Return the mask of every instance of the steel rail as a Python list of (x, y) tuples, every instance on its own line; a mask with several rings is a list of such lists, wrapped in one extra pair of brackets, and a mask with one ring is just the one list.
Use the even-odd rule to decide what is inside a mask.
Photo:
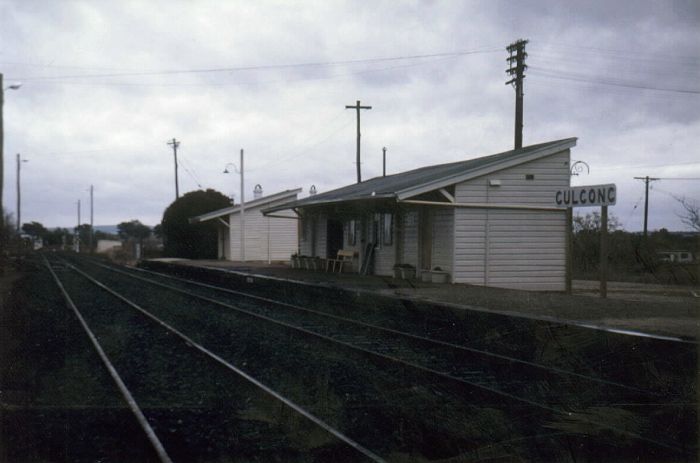
[[(539, 369), (546, 371), (587, 380), (593, 382), (655, 396), (661, 395), (659, 393), (621, 383), (570, 371), (484, 350), (453, 343), (368, 323), (353, 319), (332, 314), (265, 297), (173, 276), (143, 269), (133, 269), (135, 270), (182, 282), (188, 284), (244, 297), (273, 304), (308, 313), (318, 316), (360, 326), (366, 328), (429, 344), (445, 347), (460, 351), (479, 355), (483, 357), (490, 357)], [(133, 278), (142, 280), (150, 283), (151, 281), (114, 267), (91, 261), (92, 264)]]
[(175, 328), (157, 317), (138, 305), (94, 278), (70, 263), (65, 263), (70, 269), (81, 275), (98, 287), (140, 312), (145, 316), (183, 340), (185, 344), (204, 354), (221, 365), (235, 373), (310, 421), (367, 457), (371, 460), (380, 463), (385, 463), (385, 460), (371, 451), (314, 415), (245, 372)]
[[(428, 367), (385, 354), (377, 352), (315, 332), (253, 312), (248, 310), (188, 291), (158, 282), (139, 277), (137, 278), (156, 286), (162, 287), (191, 297), (209, 302), (268, 322), (324, 340), (333, 344), (341, 345), (347, 348), (413, 368), (417, 370), (472, 387), (556, 414), (569, 417), (574, 417), (581, 421), (665, 448), (684, 454), (686, 450), (671, 444), (646, 437), (635, 432), (609, 424), (589, 419), (582, 413), (564, 410), (554, 407), (491, 387), (471, 381)], [(67, 264), (72, 268), (108, 291), (122, 298), (111, 290), (72, 265)], [(135, 278), (134, 276), (126, 275)]]
[(64, 297), (69, 307), (73, 310), (81, 325), (118, 388), (121, 394), (139, 423), (157, 454), (159, 459), (163, 463), (173, 463), (167, 452), (132, 395), (104, 351), (82, 315), (48, 261), (43, 255), (44, 262)]

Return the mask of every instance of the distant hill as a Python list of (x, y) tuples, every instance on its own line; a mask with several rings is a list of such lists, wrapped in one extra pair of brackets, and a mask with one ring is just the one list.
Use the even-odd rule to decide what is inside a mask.
[(99, 231), (105, 233), (116, 235), (118, 234), (118, 229), (117, 225), (95, 225), (94, 227), (95, 231)]

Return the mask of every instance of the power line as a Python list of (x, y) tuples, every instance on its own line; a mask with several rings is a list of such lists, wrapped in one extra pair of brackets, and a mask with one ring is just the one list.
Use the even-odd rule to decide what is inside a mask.
[(580, 53), (582, 52), (600, 56), (613, 58), (617, 60), (622, 59), (638, 61), (679, 62), (686, 59), (690, 62), (684, 64), (700, 65), (700, 56), (678, 55), (640, 52), (638, 49), (632, 50), (610, 49), (596, 47), (588, 47), (577, 45), (558, 43), (556, 44), (546, 44), (536, 45), (535, 48), (542, 48), (543, 51), (554, 50), (558, 49), (567, 54), (573, 49)]
[(194, 172), (190, 170), (187, 165), (183, 162), (184, 160), (181, 155), (180, 159), (178, 159), (178, 163), (188, 174), (199, 188), (203, 187), (194, 174)]
[(647, 90), (670, 92), (688, 94), (700, 94), (700, 90), (660, 87), (654, 86), (604, 78), (599, 78), (577, 74), (568, 73), (556, 70), (541, 68), (532, 65), (530, 68), (536, 75), (540, 75), (541, 77), (591, 83), (604, 85), (631, 88)]
[(428, 54), (397, 56), (391, 57), (333, 61), (284, 64), (268, 64), (211, 68), (195, 69), (180, 69), (149, 71), (137, 71), (91, 74), (80, 74), (56, 76), (12, 77), (13, 80), (31, 81), (73, 79), (86, 79), (112, 77), (130, 77), (157, 76), (183, 74), (225, 73), (257, 70), (284, 69), (307, 67), (324, 67), (344, 65), (365, 64), (416, 59), (452, 57), (500, 51), (500, 48), (483, 48), (479, 49), (451, 52), (444, 52)]
[[(642, 165), (635, 164), (634, 167), (639, 168), (639, 167), (646, 168), (657, 168), (671, 167), (689, 165), (700, 165), (700, 161), (691, 161), (687, 162), (668, 164)], [(629, 169), (631, 166), (612, 166), (608, 167), (605, 167), (605, 170), (622, 169)]]
[(294, 78), (225, 82), (208, 82), (204, 83), (200, 82), (186, 83), (137, 83), (115, 82), (83, 82), (61, 81), (37, 81), (32, 85), (67, 85), (97, 87), (107, 86), (108, 87), (164, 87), (168, 88), (175, 87), (218, 87), (268, 84), (281, 82), (286, 83), (305, 81), (317, 81), (337, 79), (359, 75), (377, 73), (391, 70), (422, 66), (449, 59), (453, 59), (455, 57), (443, 57), (421, 62), (390, 66), (372, 69), (335, 74), (327, 76), (321, 76)]
[(350, 125), (352, 121), (348, 120), (341, 120), (339, 125), (336, 127), (334, 123), (346, 114), (341, 112), (329, 122), (325, 127), (332, 127), (331, 131), (323, 137), (311, 143), (317, 136), (321, 134), (321, 131), (318, 131), (301, 144), (304, 145), (310, 142), (310, 145), (295, 153), (268, 161), (254, 169), (248, 169), (248, 172), (259, 170), (274, 161), (277, 164), (296, 158), (310, 151), (329, 139), (336, 134)]

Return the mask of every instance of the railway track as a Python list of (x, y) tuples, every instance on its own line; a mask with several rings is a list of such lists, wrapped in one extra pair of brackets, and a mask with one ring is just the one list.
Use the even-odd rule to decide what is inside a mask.
[[(635, 386), (521, 359), (514, 357), (382, 326), (245, 292), (140, 269), (126, 269), (100, 263), (93, 264), (150, 284), (157, 285), (195, 297), (204, 298), (230, 309), (245, 309), (252, 315), (257, 315), (322, 337), (364, 351), (382, 356), (390, 360), (403, 362), (430, 372), (475, 386), (516, 394), (524, 387), (537, 387), (537, 382), (577, 391), (588, 390), (592, 387), (603, 388), (606, 395), (612, 398), (616, 393), (637, 394), (641, 397), (658, 397), (660, 393)], [(172, 283), (180, 283), (204, 292), (185, 291)], [(562, 403), (554, 396), (542, 397), (548, 403)], [(254, 304), (241, 305), (241, 300), (254, 300)], [(223, 295), (230, 298), (215, 297)]]
[(608, 422), (592, 413), (591, 409), (602, 409), (613, 404), (626, 412), (638, 413), (640, 407), (662, 414), (677, 414), (679, 405), (666, 403), (662, 392), (643, 389), (635, 386), (523, 360), (516, 358), (367, 323), (235, 290), (142, 270), (129, 270), (91, 261), (91, 266), (169, 291), (250, 317), (363, 354), (386, 363), (397, 364), (443, 381), (453, 382), (509, 402), (536, 408), (594, 428), (610, 431), (683, 454), (687, 452), (682, 442), (649, 436), (626, 428), (614, 421)]
[[(248, 386), (302, 418), (309, 425), (322, 430), (335, 444), (323, 443), (330, 457), (334, 452), (341, 461), (348, 457), (348, 452), (356, 454), (349, 461), (368, 461), (383, 462), (383, 459), (340, 431), (200, 344), (182, 332), (155, 316), (132, 301), (83, 273), (82, 277), (87, 278), (107, 295), (112, 296), (111, 301), (106, 301), (104, 296), (94, 299), (95, 292), (86, 291), (76, 280), (75, 269), (71, 264), (45, 261), (46, 265), (75, 315), (119, 390), (154, 449), (160, 461), (165, 463), (173, 461), (167, 449), (169, 443), (176, 447), (175, 455), (183, 455), (182, 444), (174, 445), (177, 440), (190, 441), (195, 431), (180, 419), (175, 423), (169, 423), (167, 418), (155, 416), (155, 412), (149, 412), (140, 407), (128, 385), (131, 381), (123, 379), (115, 365), (129, 358), (146, 355), (142, 350), (116, 356), (123, 357), (115, 362), (108, 357), (107, 350), (117, 351), (116, 346), (124, 347), (109, 329), (118, 329), (119, 325), (111, 325), (104, 320), (104, 309), (119, 311), (118, 307), (139, 311), (142, 316), (139, 322), (147, 334), (149, 355), (153, 357), (153, 350), (164, 358), (175, 357), (179, 361), (186, 359), (186, 370), (194, 369), (210, 378), (213, 364), (220, 369), (214, 380), (217, 384), (224, 381), (233, 385), (245, 381)], [(159, 428), (167, 428), (168, 439), (164, 441), (158, 436), (153, 422), (159, 423)], [(100, 341), (101, 338), (111, 338), (106, 349)], [(234, 397), (239, 401), (250, 402), (250, 398)], [(295, 451), (284, 458), (296, 459)], [(141, 394), (145, 396), (143, 384), (136, 387), (141, 390)], [(166, 347), (172, 345), (174, 341), (179, 345), (174, 349)], [(265, 456), (261, 459), (255, 457), (250, 461), (265, 461)], [(346, 446), (345, 450), (334, 449), (338, 445)], [(307, 461), (308, 456), (304, 455), (298, 461)], [(127, 316), (130, 322), (134, 324), (135, 318)], [(241, 410), (235, 410), (234, 415), (241, 415)], [(108, 302), (108, 307), (99, 305)], [(180, 461), (191, 461), (186, 457)], [(187, 456), (193, 453), (184, 452)]]

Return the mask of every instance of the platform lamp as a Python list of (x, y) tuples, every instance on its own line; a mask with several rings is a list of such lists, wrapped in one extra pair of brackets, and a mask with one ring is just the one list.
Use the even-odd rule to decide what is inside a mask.
[(240, 174), (240, 259), (242, 262), (246, 262), (245, 253), (245, 210), (244, 187), (244, 150), (240, 149), (240, 169), (233, 163), (227, 163), (223, 172), (225, 174), (231, 173), (228, 169), (230, 165), (234, 168), (235, 172)]
[[(4, 186), (3, 182), (4, 176), (3, 168), (4, 164), (4, 152), (3, 154), (4, 140), (3, 110), (4, 104), (4, 96), (5, 90), (18, 90), (21, 86), (21, 84), (14, 84), (4, 87), (3, 74), (0, 72), (0, 233), (4, 232), (5, 228), (3, 202), (2, 192)], [(4, 264), (5, 244), (6, 240), (4, 236), (0, 240), (0, 274), (4, 274)]]

